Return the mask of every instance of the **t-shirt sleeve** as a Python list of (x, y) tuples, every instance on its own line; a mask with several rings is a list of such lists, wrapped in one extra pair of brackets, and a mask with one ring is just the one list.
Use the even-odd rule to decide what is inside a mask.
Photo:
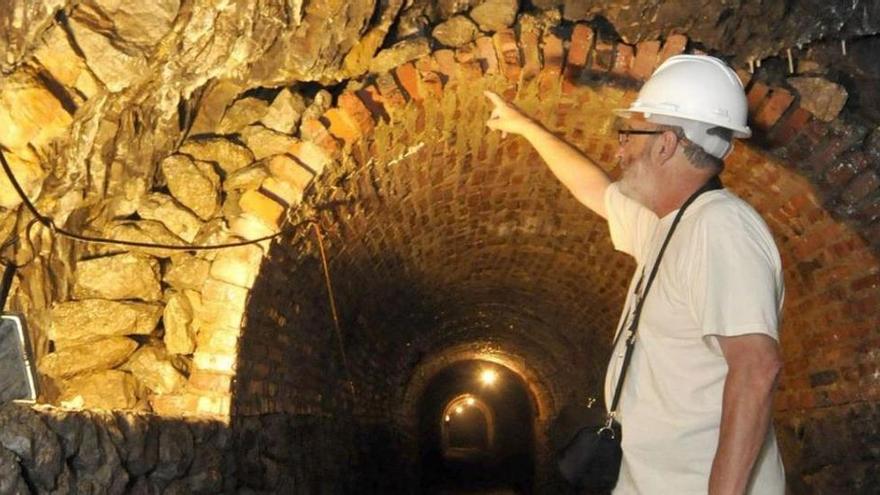
[(716, 337), (752, 334), (765, 334), (778, 341), (779, 316), (783, 294), (783, 287), (779, 255), (767, 228), (758, 216), (736, 211), (723, 210), (711, 212), (704, 216), (695, 232), (697, 239), (693, 240), (693, 251), (689, 265), (689, 305), (707, 344), (716, 352), (721, 353)]
[(611, 240), (615, 249), (635, 257), (639, 263), (643, 262), (644, 256), (650, 236), (659, 220), (654, 212), (635, 200), (620, 192), (619, 183), (615, 182), (606, 187), (604, 198)]

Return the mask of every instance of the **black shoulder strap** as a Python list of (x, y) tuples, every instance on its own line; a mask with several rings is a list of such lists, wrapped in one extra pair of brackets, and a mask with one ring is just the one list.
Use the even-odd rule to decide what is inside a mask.
[[(723, 188), (720, 178), (716, 175), (688, 198), (679, 209), (672, 223), (655, 261), (641, 296), (636, 298), (637, 302), (627, 333), (626, 348), (624, 359), (613, 396), (609, 414), (613, 416), (616, 411), (627, 370), (631, 360), (639, 321), (644, 302), (656, 276), (663, 255), (675, 230), (685, 211), (702, 193), (709, 191)], [(618, 342), (624, 332), (621, 326), (615, 339), (612, 349), (616, 348)], [(640, 278), (636, 290), (641, 286), (642, 279)], [(626, 318), (622, 324), (625, 324)]]

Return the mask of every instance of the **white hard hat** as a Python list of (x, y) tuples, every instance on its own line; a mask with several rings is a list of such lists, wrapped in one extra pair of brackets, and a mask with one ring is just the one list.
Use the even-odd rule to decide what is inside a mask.
[(718, 127), (731, 130), (735, 138), (747, 138), (752, 135), (747, 123), (748, 105), (742, 83), (736, 73), (722, 61), (714, 57), (702, 55), (679, 55), (671, 57), (658, 67), (651, 77), (642, 87), (637, 98), (629, 108), (614, 111), (620, 116), (629, 117), (634, 113), (641, 113), (648, 122), (681, 127), (688, 139), (716, 157), (723, 158), (731, 148), (726, 139), (706, 131)]

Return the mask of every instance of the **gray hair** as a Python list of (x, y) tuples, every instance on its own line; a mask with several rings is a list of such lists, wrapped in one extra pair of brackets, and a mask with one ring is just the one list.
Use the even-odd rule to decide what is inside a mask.
[[(695, 168), (712, 171), (717, 174), (722, 172), (724, 168), (724, 161), (721, 159), (707, 152), (697, 144), (687, 138), (683, 129), (677, 126), (664, 126), (673, 131), (680, 141), (684, 155)], [(733, 139), (733, 131), (720, 127), (715, 127), (708, 130), (706, 134), (713, 134), (729, 142)]]

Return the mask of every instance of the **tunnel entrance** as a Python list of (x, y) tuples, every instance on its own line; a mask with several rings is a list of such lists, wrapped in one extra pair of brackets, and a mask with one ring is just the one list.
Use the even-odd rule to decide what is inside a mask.
[(428, 384), (419, 404), (419, 429), (420, 493), (433, 494), (460, 493), (531, 493), (534, 481), (535, 451), (534, 439), (535, 425), (534, 401), (526, 384), (520, 376), (509, 369), (494, 363), (477, 360), (469, 360), (453, 364), (436, 374)]

